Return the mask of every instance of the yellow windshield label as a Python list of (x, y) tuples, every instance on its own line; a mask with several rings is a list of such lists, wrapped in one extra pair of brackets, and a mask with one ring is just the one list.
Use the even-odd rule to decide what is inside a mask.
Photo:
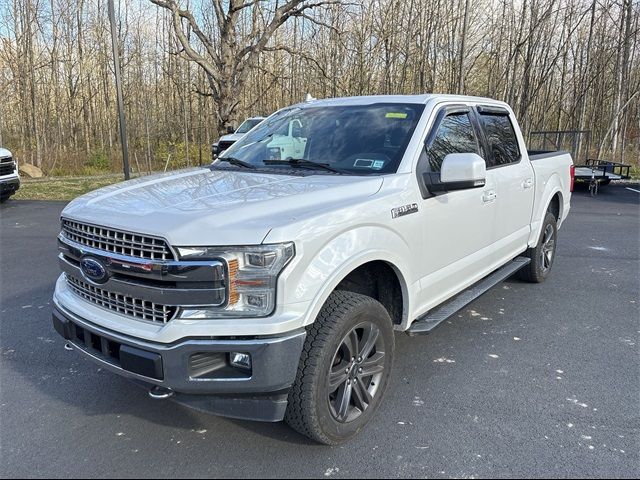
[(407, 113), (395, 112), (389, 112), (387, 113), (386, 114), (386, 118), (405, 119), (408, 117)]

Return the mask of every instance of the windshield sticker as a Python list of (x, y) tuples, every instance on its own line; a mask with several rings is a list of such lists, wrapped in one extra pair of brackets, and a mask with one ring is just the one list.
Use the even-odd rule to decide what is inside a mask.
[(397, 112), (387, 112), (385, 116), (386, 118), (401, 119), (405, 119), (409, 116), (408, 115), (407, 113)]
[(357, 158), (354, 163), (354, 167), (365, 168), (370, 168), (374, 165), (374, 160), (370, 159)]
[(357, 158), (354, 163), (354, 167), (363, 168), (370, 168), (378, 170), (382, 169), (386, 161), (382, 160), (369, 159), (361, 158)]

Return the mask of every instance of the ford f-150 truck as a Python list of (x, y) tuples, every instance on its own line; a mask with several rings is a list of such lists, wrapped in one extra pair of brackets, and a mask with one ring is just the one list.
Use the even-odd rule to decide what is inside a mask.
[(20, 188), (20, 177), (17, 163), (13, 157), (10, 151), (4, 148), (0, 147), (0, 203), (4, 202)]
[[(53, 323), (67, 344), (112, 371), (149, 387), (149, 394), (229, 417), (268, 421), (286, 420), (294, 429), (322, 443), (337, 444), (351, 438), (372, 419), (387, 386), (394, 356), (394, 330), (414, 335), (426, 333), (494, 285), (515, 273), (528, 282), (543, 282), (553, 266), (558, 230), (569, 213), (573, 165), (570, 154), (558, 152), (529, 155), (514, 113), (507, 104), (492, 99), (446, 95), (378, 96), (315, 100), (282, 109), (263, 121), (208, 167), (141, 178), (92, 192), (70, 203), (62, 212), (58, 256), (63, 273), (55, 285)], [(294, 133), (305, 148), (295, 157), (273, 145), (279, 132)]]

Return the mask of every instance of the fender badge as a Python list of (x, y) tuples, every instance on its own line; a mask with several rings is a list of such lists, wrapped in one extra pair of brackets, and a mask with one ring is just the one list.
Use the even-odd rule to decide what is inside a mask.
[(391, 209), (392, 218), (396, 218), (410, 214), (418, 212), (418, 203), (414, 203)]

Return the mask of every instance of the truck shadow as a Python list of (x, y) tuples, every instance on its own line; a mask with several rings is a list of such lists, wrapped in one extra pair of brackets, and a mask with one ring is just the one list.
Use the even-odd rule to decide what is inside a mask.
[[(640, 190), (640, 185), (636, 183), (621, 183), (619, 184), (612, 184), (600, 187), (597, 195), (591, 198), (596, 206), (599, 204), (623, 204), (627, 205), (640, 203), (640, 194), (626, 188), (632, 188), (636, 190)], [(591, 197), (588, 187), (588, 184), (581, 182), (575, 185), (573, 196), (586, 197)]]

